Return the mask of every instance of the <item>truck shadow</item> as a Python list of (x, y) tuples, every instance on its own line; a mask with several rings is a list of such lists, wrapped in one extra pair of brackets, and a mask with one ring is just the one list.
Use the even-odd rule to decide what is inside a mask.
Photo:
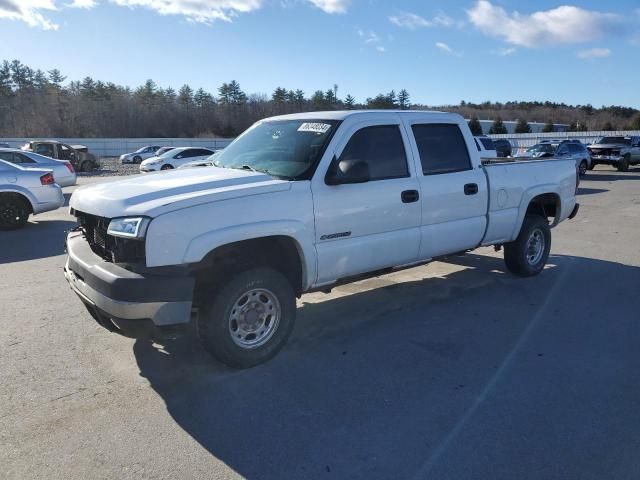
[(577, 195), (590, 195), (594, 194), (605, 193), (609, 191), (608, 189), (592, 188), (586, 188), (580, 187), (577, 193)]
[[(162, 398), (176, 423), (213, 455), (245, 478), (276, 479), (325, 477), (331, 474), (339, 478), (404, 478), (415, 475), (495, 377), (510, 370), (500, 368), (533, 322), (562, 326), (575, 321), (588, 332), (601, 327), (612, 335), (616, 330), (600, 323), (614, 319), (627, 322), (640, 305), (633, 291), (640, 274), (639, 268), (601, 260), (553, 255), (546, 270), (536, 278), (517, 279), (505, 273), (501, 258), (470, 254), (403, 273), (402, 283), (396, 274), (342, 287), (331, 296), (305, 295), (299, 305), (297, 327), (287, 347), (271, 362), (250, 370), (232, 371), (213, 361), (187, 339), (166, 344), (163, 349), (141, 340), (133, 345), (141, 375)], [(565, 432), (584, 429), (584, 423), (563, 426)], [(532, 382), (524, 387), (539, 390), (547, 387)], [(598, 296), (583, 297), (598, 284)], [(576, 360), (559, 358), (556, 368)], [(526, 430), (516, 434), (526, 438)]]
[(29, 223), (21, 229), (9, 231), (0, 231), (0, 264), (10, 263), (62, 255), (64, 250), (65, 233), (75, 227), (76, 223), (72, 221), (38, 219), (41, 217), (30, 218)]

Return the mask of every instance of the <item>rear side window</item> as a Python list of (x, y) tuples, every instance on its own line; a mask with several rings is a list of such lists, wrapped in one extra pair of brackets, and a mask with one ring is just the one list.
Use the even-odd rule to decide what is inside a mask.
[(16, 161), (15, 163), (30, 164), (35, 164), (36, 162), (32, 159), (30, 158), (26, 155), (19, 153), (14, 153), (14, 157)]
[(3, 160), (13, 163), (15, 163), (14, 157), (12, 152), (1, 151), (0, 154), (0, 159)]
[(34, 150), (34, 152), (48, 157), (52, 157), (54, 156), (54, 152), (53, 145), (51, 144), (36, 144)]
[(571, 153), (582, 153), (584, 150), (585, 149), (583, 145), (577, 144), (569, 144), (569, 149)]
[(485, 150), (495, 150), (496, 148), (496, 144), (494, 144), (493, 140), (489, 138), (481, 137), (480, 140), (481, 141), (483, 145)]
[(408, 177), (408, 171), (406, 153), (401, 133), (397, 125), (378, 126), (366, 127), (356, 132), (351, 138), (342, 153), (340, 160), (359, 160), (367, 162), (369, 166), (371, 180), (379, 180)]
[(457, 125), (453, 124), (414, 124), (412, 129), (418, 149), (424, 175), (428, 175), (462, 171), (472, 169), (468, 150), (462, 133)]

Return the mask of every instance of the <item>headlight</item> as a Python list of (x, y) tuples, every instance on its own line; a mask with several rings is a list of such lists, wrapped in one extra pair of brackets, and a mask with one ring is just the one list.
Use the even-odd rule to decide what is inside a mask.
[(150, 219), (145, 217), (126, 217), (122, 218), (115, 218), (110, 221), (107, 231), (108, 234), (115, 236), (129, 238), (136, 238), (141, 239), (145, 237), (148, 226), (150, 222)]

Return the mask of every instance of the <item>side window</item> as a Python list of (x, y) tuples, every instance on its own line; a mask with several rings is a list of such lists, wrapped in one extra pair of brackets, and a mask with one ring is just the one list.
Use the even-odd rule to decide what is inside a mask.
[(378, 126), (365, 127), (353, 134), (340, 156), (340, 160), (358, 160), (365, 161), (369, 167), (371, 181), (407, 177), (409, 176), (406, 153), (401, 133), (397, 125)]
[(462, 133), (457, 124), (414, 124), (412, 129), (418, 149), (424, 175), (440, 174), (468, 170), (472, 169), (468, 150)]
[(0, 151), (0, 159), (11, 163), (15, 163), (14, 155), (12, 152)]
[(71, 160), (71, 150), (68, 146), (61, 144), (60, 147), (61, 152), (60, 157), (62, 159), (67, 160)]
[(16, 161), (15, 163), (28, 164), (35, 164), (36, 162), (32, 159), (26, 155), (19, 153), (14, 153), (14, 157)]
[(571, 153), (575, 153), (578, 154), (582, 153), (583, 149), (581, 145), (575, 144), (570, 144), (569, 147)]
[(567, 146), (566, 145), (562, 145), (558, 148), (557, 153), (557, 155), (564, 155), (568, 153), (569, 151)]
[(34, 152), (48, 157), (54, 157), (54, 153), (53, 146), (52, 144), (42, 144), (40, 143), (35, 145)]

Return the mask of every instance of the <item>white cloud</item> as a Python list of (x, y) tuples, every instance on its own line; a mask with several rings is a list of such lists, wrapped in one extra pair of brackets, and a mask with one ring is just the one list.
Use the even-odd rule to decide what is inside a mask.
[(378, 45), (377, 47), (376, 45), (376, 50), (379, 52), (383, 53), (386, 52), (386, 48), (384, 46)]
[(459, 52), (450, 47), (449, 45), (443, 42), (436, 42), (435, 45), (439, 50), (447, 54), (452, 55), (458, 57), (462, 57), (462, 52)]
[(546, 11), (540, 11), (529, 14), (522, 14), (516, 11), (510, 13), (500, 6), (494, 6), (489, 0), (478, 0), (472, 8), (467, 11), (469, 21), (486, 35), (502, 38), (510, 44), (531, 48), (561, 44), (586, 43), (602, 37), (606, 34), (622, 27), (623, 19), (619, 15), (586, 10), (578, 7), (565, 5)]
[(78, 8), (89, 9), (94, 7), (98, 4), (96, 0), (74, 0), (70, 3), (66, 5), (73, 8)]
[(307, 0), (311, 3), (325, 12), (330, 14), (339, 13), (345, 13), (350, 5), (351, 0)]
[(390, 22), (399, 27), (414, 30), (421, 28), (428, 28), (436, 26), (451, 27), (456, 23), (452, 18), (441, 12), (432, 19), (427, 19), (421, 16), (411, 12), (403, 12), (388, 17)]
[(39, 27), (45, 30), (58, 30), (58, 25), (45, 18), (40, 12), (41, 10), (50, 11), (56, 10), (56, 6), (53, 0), (0, 0), (0, 19), (18, 20), (26, 23), (32, 27)]
[(262, 5), (262, 0), (112, 0), (116, 5), (131, 7), (144, 7), (155, 11), (162, 15), (181, 15), (195, 22), (209, 24), (216, 20), (231, 21), (232, 18), (240, 13), (246, 13), (259, 9)]
[(514, 54), (517, 52), (517, 48), (513, 47), (509, 47), (507, 48), (503, 48), (496, 50), (498, 51), (492, 52), (500, 56), (509, 56)]
[(604, 58), (609, 57), (612, 53), (610, 49), (606, 48), (593, 48), (591, 49), (583, 50), (577, 53), (577, 57), (581, 59), (585, 59), (590, 60), (588, 59)]

